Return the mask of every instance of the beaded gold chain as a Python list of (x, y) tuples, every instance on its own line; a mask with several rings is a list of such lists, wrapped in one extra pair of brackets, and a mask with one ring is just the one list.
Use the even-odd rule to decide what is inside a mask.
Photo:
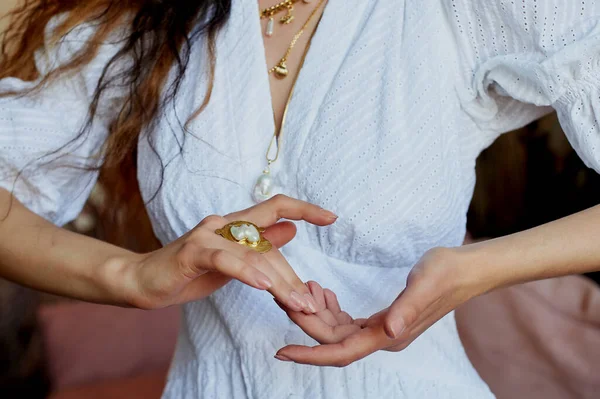
[(298, 32), (293, 38), (284, 55), (276, 65), (271, 68), (268, 72), (269, 74), (274, 73), (276, 77), (282, 79), (288, 76), (289, 72), (286, 63), (288, 58), (300, 37), (302, 36), (304, 32), (323, 4), (327, 0), (320, 0), (317, 5), (311, 13), (305, 23)]
[[(264, 9), (260, 11), (260, 19), (269, 18), (269, 20), (266, 25), (265, 34), (267, 37), (271, 37), (274, 32), (274, 16), (279, 13), (287, 10), (287, 14), (280, 18), (279, 22), (282, 24), (289, 24), (293, 22), (295, 18), (293, 14), (294, 8), (294, 4), (301, 0), (283, 0), (279, 3), (270, 7)], [(302, 0), (305, 3), (311, 3), (313, 0)]]
[[(276, 128), (271, 138), (267, 151), (265, 155), (267, 164), (261, 175), (257, 179), (252, 194), (254, 201), (258, 203), (272, 197), (276, 190), (276, 181), (271, 173), (271, 165), (278, 160), (281, 147), (281, 138), (285, 129), (288, 111), (298, 78), (299, 74), (296, 75), (286, 101), (282, 117), (281, 123), (278, 129)], [(316, 28), (311, 34), (300, 61), (299, 68), (303, 67), (316, 30)], [(271, 156), (273, 146), (276, 146), (275, 156)], [(317, 9), (327, 0), (322, 0), (316, 7)]]
[(284, 0), (277, 4), (268, 8), (262, 10), (260, 14), (261, 19), (266, 18), (270, 18), (277, 14), (278, 13), (286, 9), (287, 9), (289, 13), (289, 10), (294, 6), (292, 5), (300, 0)]

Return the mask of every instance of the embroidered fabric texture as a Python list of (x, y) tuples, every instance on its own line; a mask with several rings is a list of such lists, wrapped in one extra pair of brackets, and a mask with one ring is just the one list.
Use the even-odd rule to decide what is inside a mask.
[[(466, 213), (474, 185), (476, 156), (500, 134), (525, 124), (555, 108), (573, 146), (588, 165), (600, 172), (600, 131), (596, 110), (600, 109), (600, 2), (548, 0), (544, 1), (426, 0), (384, 1), (330, 0), (301, 74), (289, 111), (289, 127), (279, 160), (274, 166), (285, 193), (335, 211), (341, 218), (327, 229), (298, 223), (298, 237), (282, 251), (303, 279), (313, 279), (336, 291), (344, 308), (361, 318), (387, 306), (402, 289), (411, 266), (432, 246), (460, 246), (465, 233)], [(457, 334), (453, 314), (448, 315), (401, 353), (380, 352), (344, 369), (307, 367), (277, 362), (271, 357), (279, 347), (291, 343), (315, 344), (287, 319), (268, 296), (234, 282), (204, 301), (187, 305), (178, 347), (164, 398), (465, 398), (481, 399), (493, 396), (468, 361)], [(191, 114), (202, 101), (207, 83), (203, 44), (196, 44), (182, 95), (139, 146), (139, 179), (143, 196), (149, 200), (157, 190), (160, 164), (149, 145), (148, 138), (168, 164), (163, 188), (148, 207), (156, 234), (164, 244), (178, 238), (210, 213), (222, 214), (252, 206), (251, 193), (256, 171), (263, 168), (264, 147), (273, 132), (267, 71), (255, 2), (234, 0), (231, 19), (218, 37), (218, 63), (245, 67), (217, 70), (212, 101), (186, 133), (177, 129), (179, 117)], [(42, 153), (56, 148), (75, 135), (102, 65), (116, 49), (109, 44), (82, 76), (83, 86), (60, 84), (34, 99), (0, 99), (0, 185), (12, 189), (12, 173)], [(29, 184), (17, 183), (14, 194), (29, 208), (59, 225), (78, 214), (96, 176), (60, 168), (27, 175)], [(69, 153), (81, 156), (89, 155), (104, 138), (106, 126), (99, 121), (88, 140)], [(72, 52), (79, 35), (39, 59), (43, 71)], [(26, 87), (26, 83), (13, 79), (0, 80), (0, 90)], [(183, 156), (179, 155), (178, 141), (184, 144)]]

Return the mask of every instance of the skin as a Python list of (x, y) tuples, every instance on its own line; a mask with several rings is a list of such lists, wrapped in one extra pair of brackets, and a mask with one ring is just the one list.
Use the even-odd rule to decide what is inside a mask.
[[(317, 27), (319, 19), (326, 7), (322, 6), (297, 42), (286, 63), (288, 65), (289, 75), (284, 79), (278, 79), (273, 73), (269, 76), (271, 95), (275, 126), (279, 129), (287, 101), (294, 82), (297, 76), (304, 51), (309, 42), (311, 35)], [(309, 4), (305, 4), (300, 1), (294, 7), (294, 13), (295, 19), (293, 23), (288, 25), (283, 25), (278, 22), (278, 18), (286, 14), (282, 13), (275, 17), (275, 34), (269, 38), (263, 35), (265, 54), (267, 65), (270, 68), (278, 63), (290, 44), (294, 36), (307, 20), (317, 4), (319, 0), (314, 0)], [(270, 0), (268, 1), (259, 1), (260, 7), (265, 8), (279, 2)], [(267, 19), (261, 20), (263, 32), (266, 29)]]
[[(51, 293), (92, 302), (151, 309), (180, 304), (204, 298), (233, 279), (239, 280), (257, 289), (267, 290), (278, 300), (291, 309), (311, 313), (315, 308), (315, 302), (308, 289), (276, 248), (263, 256), (214, 234), (214, 230), (234, 220), (246, 220), (268, 229), (264, 234), (279, 249), (295, 236), (295, 226), (289, 222), (277, 223), (280, 219), (303, 220), (323, 227), (337, 220), (334, 214), (316, 206), (282, 196), (278, 196), (255, 207), (229, 215), (208, 217), (190, 232), (164, 248), (149, 254), (137, 254), (57, 227), (31, 212), (7, 191), (0, 189), (0, 215), (7, 215), (5, 219), (0, 219), (0, 276), (24, 285)], [(298, 41), (295, 50), (289, 58), (290, 75), (285, 81), (270, 77), (275, 126), (280, 126), (284, 108), (299, 66), (302, 53), (318, 21), (319, 13)], [(299, 23), (277, 26), (280, 32), (265, 44), (265, 55), (269, 66), (277, 63), (297, 31)], [(313, 8), (299, 3), (295, 14), (299, 21), (305, 21)]]
[[(138, 254), (58, 227), (30, 211), (4, 190), (0, 188), (0, 213), (6, 216), (0, 224), (0, 276), (29, 287), (63, 296), (94, 302), (147, 309), (163, 308), (204, 298), (234, 279), (260, 290), (267, 290), (289, 309), (311, 313), (317, 307), (308, 288), (299, 278), (278, 250), (295, 236), (296, 229), (294, 224), (279, 219), (301, 220), (321, 226), (329, 225), (336, 220), (336, 215), (315, 205), (283, 196), (277, 196), (251, 208), (224, 216), (210, 215), (188, 233), (161, 249), (147, 254)], [(245, 220), (267, 228), (263, 235), (276, 247), (263, 256), (244, 246), (227, 240), (216, 234), (215, 230), (235, 220)]]
[[(345, 366), (378, 350), (399, 351), (405, 348), (435, 322), (471, 298), (501, 287), (534, 280), (600, 270), (600, 250), (594, 238), (600, 235), (600, 206), (589, 210), (534, 229), (494, 240), (453, 249), (435, 248), (427, 252), (414, 267), (408, 278), (406, 287), (392, 304), (369, 318), (355, 320), (340, 308), (334, 293), (320, 287), (315, 281), (309, 284), (318, 306), (318, 312), (308, 315), (283, 307), (291, 319), (309, 335), (322, 344), (313, 348), (290, 345), (277, 352), (276, 359), (323, 366)], [(315, 19), (287, 63), (292, 73), (286, 80), (270, 79), (275, 120), (278, 126), (294, 77), (298, 70), (302, 51), (317, 23)], [(276, 24), (277, 34), (270, 38), (263, 38), (268, 66), (276, 65), (298, 28)], [(309, 7), (299, 2), (294, 8), (297, 21), (305, 21), (316, 3), (314, 0)], [(260, 0), (259, 6), (267, 7), (277, 2)], [(267, 24), (263, 19), (263, 30)]]
[[(314, 205), (280, 195), (248, 209), (224, 216), (209, 216), (189, 232), (164, 248), (147, 254), (138, 254), (57, 227), (31, 212), (4, 190), (0, 189), (0, 215), (7, 216), (0, 221), (0, 275), (23, 285), (56, 294), (93, 302), (150, 309), (162, 308), (204, 298), (235, 278), (257, 289), (269, 291), (292, 320), (321, 344), (315, 347), (287, 346), (275, 355), (279, 360), (325, 366), (345, 366), (378, 350), (401, 351), (436, 321), (471, 298), (501, 287), (539, 279), (600, 270), (600, 251), (595, 239), (600, 233), (600, 207), (596, 207), (552, 223), (510, 236), (457, 248), (435, 248), (427, 252), (410, 273), (406, 287), (391, 305), (367, 319), (354, 319), (341, 308), (334, 293), (313, 282), (303, 284), (277, 249), (293, 239), (296, 226), (280, 219), (301, 220), (324, 227), (335, 222), (335, 215)], [(246, 220), (267, 228), (265, 235), (277, 247), (265, 255), (260, 255), (214, 234), (214, 230), (234, 220)], [(302, 51), (294, 51), (288, 61), (291, 74), (285, 81), (270, 77), (275, 126), (279, 125), (294, 77), (298, 70)], [(268, 65), (275, 65), (298, 29), (294, 25), (278, 26), (278, 35), (265, 40), (265, 53)], [(305, 21), (312, 8), (298, 2), (295, 17), (300, 21)], [(297, 44), (297, 50), (304, 48), (317, 22), (316, 18)]]
[(600, 205), (579, 213), (520, 233), (457, 248), (436, 248), (427, 252), (415, 266), (409, 275), (406, 287), (389, 307), (373, 315), (368, 319), (353, 319), (343, 312), (333, 293), (326, 291), (324, 307), (320, 294), (323, 290), (314, 282), (309, 285), (318, 305), (317, 312), (308, 316), (282, 306), (290, 318), (322, 345), (311, 347), (290, 345), (280, 350), (276, 355), (279, 360), (323, 366), (346, 366), (378, 350), (402, 351), (438, 320), (471, 298), (499, 288), (535, 280), (596, 271), (600, 270), (600, 248), (597, 244), (597, 238), (600, 233)]

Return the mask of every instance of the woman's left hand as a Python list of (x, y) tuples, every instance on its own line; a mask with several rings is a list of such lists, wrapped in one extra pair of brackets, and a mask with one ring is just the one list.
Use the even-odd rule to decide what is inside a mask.
[(466, 265), (460, 264), (452, 249), (437, 248), (427, 252), (409, 274), (406, 287), (391, 305), (367, 319), (354, 319), (341, 310), (335, 294), (313, 282), (308, 284), (312, 294), (318, 305), (318, 312), (310, 315), (283, 308), (291, 319), (304, 331), (322, 345), (313, 347), (290, 345), (278, 351), (276, 357), (280, 360), (312, 365), (344, 367), (378, 350), (401, 351), (413, 342), (416, 338), (437, 321), (469, 299), (487, 291), (483, 284), (476, 282), (477, 278), (468, 272)]

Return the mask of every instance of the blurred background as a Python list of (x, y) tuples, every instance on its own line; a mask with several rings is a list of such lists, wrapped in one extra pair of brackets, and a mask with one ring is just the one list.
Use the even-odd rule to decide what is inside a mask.
[[(0, 398), (107, 398), (159, 398), (177, 333), (179, 315), (177, 308), (154, 312), (147, 312), (80, 303), (39, 293), (0, 280)], [(600, 378), (595, 371), (600, 364), (600, 279), (598, 274), (529, 284), (500, 291), (476, 299), (457, 312), (457, 323), (469, 356), (482, 376), (500, 398), (600, 398)], [(469, 241), (506, 235), (550, 221), (600, 203), (600, 177), (581, 162), (568, 143), (554, 115), (549, 116), (522, 129), (503, 136), (480, 156), (477, 166), (477, 185), (468, 216)], [(78, 219), (68, 226), (72, 230), (141, 251), (154, 249), (158, 245), (138, 198), (129, 199), (129, 209), (114, 210), (102, 182), (115, 178), (104, 174)], [(6, 12), (16, 0), (1, 0), (0, 15)], [(130, 225), (133, 219), (135, 229), (114, 229), (115, 225)], [(7, 21), (1, 20), (0, 31)]]

